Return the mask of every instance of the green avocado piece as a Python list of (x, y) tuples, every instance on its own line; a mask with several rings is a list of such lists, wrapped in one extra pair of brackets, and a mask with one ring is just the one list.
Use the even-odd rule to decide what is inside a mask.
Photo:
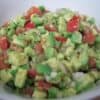
[(81, 92), (85, 90), (86, 90), (94, 85), (94, 81), (93, 77), (89, 76), (91, 75), (86, 74), (85, 76), (81, 78), (76, 81), (76, 89), (77, 93)]
[(10, 52), (8, 52), (9, 63), (13, 65), (18, 66), (22, 65), (27, 64), (28, 60), (28, 58), (24, 53), (12, 51)]
[(27, 76), (27, 70), (25, 69), (18, 69), (18, 70), (15, 77), (15, 81), (14, 82), (16, 87), (20, 88), (24, 87)]
[(45, 64), (38, 64), (36, 68), (36, 69), (38, 73), (46, 75), (50, 75), (50, 74), (52, 71), (51, 67), (49, 65)]

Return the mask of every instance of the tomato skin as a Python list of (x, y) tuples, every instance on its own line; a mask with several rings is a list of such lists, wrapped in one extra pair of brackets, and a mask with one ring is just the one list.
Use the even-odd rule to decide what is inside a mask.
[(96, 61), (95, 57), (89, 57), (89, 61), (88, 62), (90, 67), (92, 68), (96, 68)]
[(69, 32), (73, 32), (77, 31), (79, 27), (80, 17), (78, 16), (74, 16), (67, 24), (67, 31)]
[(60, 42), (65, 43), (67, 40), (65, 37), (61, 36), (56, 36), (55, 39)]
[(28, 74), (29, 77), (32, 78), (36, 77), (37, 73), (36, 70), (32, 69), (29, 69), (27, 74)]
[(34, 6), (30, 8), (27, 12), (25, 16), (26, 19), (30, 19), (31, 15), (33, 14), (42, 15), (42, 14), (41, 10), (37, 7)]
[(0, 48), (3, 50), (7, 50), (8, 49), (10, 45), (8, 40), (7, 37), (3, 36), (4, 37), (0, 37)]
[(51, 86), (51, 84), (42, 80), (38, 81), (38, 87), (39, 89), (47, 91)]
[(48, 24), (43, 27), (50, 32), (57, 32), (57, 28), (53, 25), (52, 24)]
[(90, 45), (94, 44), (95, 40), (96, 37), (92, 34), (94, 33), (85, 33), (83, 37), (83, 42), (86, 43), (90, 44)]
[(35, 24), (34, 23), (29, 21), (29, 23), (28, 21), (25, 25), (25, 27), (27, 30), (30, 29), (35, 28)]
[(9, 65), (4, 62), (4, 61), (0, 59), (0, 70), (7, 69), (10, 67)]
[(42, 46), (41, 43), (37, 43), (35, 46), (35, 50), (37, 54), (43, 54), (44, 51)]

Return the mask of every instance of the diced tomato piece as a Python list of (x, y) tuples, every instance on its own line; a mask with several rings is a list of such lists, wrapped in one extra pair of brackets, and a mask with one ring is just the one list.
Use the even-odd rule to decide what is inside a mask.
[(48, 90), (51, 86), (51, 84), (42, 80), (38, 81), (38, 88), (42, 90)]
[(88, 62), (90, 67), (92, 68), (96, 68), (96, 61), (95, 57), (89, 57), (89, 61)]
[(57, 29), (54, 25), (50, 24), (48, 24), (44, 26), (45, 29), (51, 32), (56, 32), (57, 30)]
[(8, 37), (2, 36), (4, 37), (0, 37), (0, 48), (3, 50), (7, 50), (9, 47), (9, 42), (7, 38)]
[(67, 41), (67, 39), (65, 37), (61, 36), (57, 36), (54, 38), (58, 41), (63, 43)]
[(0, 70), (7, 69), (10, 67), (9, 64), (4, 63), (4, 61), (0, 59)]
[(45, 51), (44, 50), (42, 46), (41, 43), (37, 43), (35, 46), (35, 50), (37, 54), (41, 54)]
[(73, 32), (77, 31), (79, 27), (80, 17), (78, 16), (74, 16), (67, 24), (67, 31), (69, 32)]
[(37, 74), (36, 70), (32, 69), (29, 69), (28, 71), (28, 75), (30, 78), (34, 78)]
[(30, 29), (35, 28), (35, 24), (32, 22), (27, 22), (25, 25), (26, 30), (27, 29)]
[(87, 43), (91, 45), (94, 44), (96, 36), (95, 38), (95, 35), (92, 33), (85, 33), (83, 37), (83, 42)]
[(23, 89), (23, 93), (26, 95), (32, 96), (33, 92), (33, 91), (32, 87), (28, 87)]
[(27, 18), (25, 19), (30, 19), (31, 15), (33, 14), (42, 15), (42, 14), (41, 10), (37, 7), (34, 6), (30, 8), (27, 12), (25, 17)]

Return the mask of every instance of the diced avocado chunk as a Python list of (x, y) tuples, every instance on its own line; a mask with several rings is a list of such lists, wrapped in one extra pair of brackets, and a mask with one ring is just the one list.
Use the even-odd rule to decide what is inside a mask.
[(63, 32), (66, 32), (66, 22), (64, 18), (63, 17), (59, 17), (58, 22), (58, 32), (59, 30), (60, 34), (63, 34)]
[(11, 21), (9, 24), (8, 29), (16, 29), (17, 25), (14, 21)]
[(71, 73), (73, 72), (73, 66), (71, 61), (63, 60), (62, 62), (67, 70)]
[(39, 8), (43, 13), (45, 11), (45, 7), (43, 6), (39, 6)]
[(62, 53), (58, 53), (57, 55), (57, 59), (61, 60), (64, 59), (64, 55)]
[(7, 32), (6, 28), (0, 28), (0, 37), (2, 35), (6, 35), (7, 33)]
[(63, 95), (64, 97), (68, 96), (72, 96), (76, 94), (76, 92), (75, 88), (68, 88), (63, 90)]
[(24, 50), (25, 54), (28, 56), (34, 56), (35, 54), (34, 50), (29, 46), (27, 46)]
[(50, 32), (48, 37), (48, 41), (51, 47), (54, 47), (55, 45), (55, 40), (54, 33), (52, 32)]
[(67, 22), (71, 20), (74, 15), (74, 13), (72, 11), (68, 10), (64, 16), (64, 17)]
[(12, 21), (18, 26), (24, 27), (26, 21), (24, 17), (20, 16), (18, 16)]
[(96, 63), (97, 70), (98, 68), (100, 71), (100, 60), (97, 60)]
[(65, 53), (64, 52), (65, 57), (69, 57), (73, 55), (74, 51), (74, 48), (72, 46), (68, 46), (70, 47), (67, 47)]
[(56, 98), (59, 90), (57, 89), (59, 88), (51, 87), (48, 91), (48, 97), (51, 98)]
[(29, 65), (28, 64), (24, 64), (24, 65), (19, 66), (20, 68), (28, 70), (29, 69)]
[(45, 49), (45, 55), (47, 58), (51, 58), (52, 57), (55, 55), (55, 49), (50, 47), (49, 47)]
[(10, 70), (10, 73), (14, 76), (15, 76), (18, 70), (17, 68), (15, 69)]
[(44, 25), (45, 24), (50, 24), (48, 23), (55, 24), (56, 24), (56, 19), (55, 15), (57, 15), (53, 12), (49, 12), (45, 14), (44, 13), (43, 20)]
[(18, 66), (11, 66), (10, 70), (9, 71), (12, 75), (14, 78), (18, 70)]
[(15, 30), (13, 29), (9, 29), (11, 30), (8, 30), (7, 34), (9, 38), (12, 38), (12, 35), (15, 34)]
[(35, 90), (32, 96), (33, 98), (37, 99), (42, 98), (46, 98), (47, 95), (45, 91), (37, 90)]
[[(88, 46), (85, 44), (81, 45), (76, 51), (76, 52), (73, 56), (71, 61), (73, 65), (73, 68), (77, 70), (82, 69), (84, 65), (85, 66), (86, 66), (88, 62), (88, 57), (89, 59), (88, 54)], [(76, 53), (79, 52), (81, 54)], [(84, 68), (85, 70), (85, 67)]]
[(17, 35), (19, 36), (14, 35), (13, 38), (12, 44), (13, 43), (19, 46), (24, 47), (26, 44), (24, 38), (24, 36), (22, 35)]
[(59, 68), (59, 61), (54, 57), (52, 58), (51, 58), (47, 60), (47, 64), (51, 66), (50, 67), (53, 69), (51, 70), (57, 71)]
[(36, 68), (38, 73), (46, 75), (50, 75), (50, 74), (52, 71), (51, 67), (49, 65), (45, 64), (38, 64)]
[(82, 66), (85, 66), (88, 62), (88, 56), (87, 52), (83, 52), (80, 56), (80, 60), (79, 61), (81, 62)]
[(60, 72), (59, 71), (56, 75), (52, 75), (52, 72), (51, 74), (47, 79), (48, 82), (55, 84), (57, 84), (61, 82), (62, 77), (64, 77), (64, 73)]
[(73, 33), (72, 37), (71, 35), (71, 40), (73, 43), (80, 44), (82, 41), (82, 37), (81, 33), (77, 32), (75, 33)]
[(70, 47), (74, 49), (75, 45), (71, 40), (72, 39), (67, 38), (69, 39), (62, 45), (63, 47), (61, 48), (65, 47), (66, 49)]
[(3, 83), (5, 83), (9, 82), (12, 78), (12, 76), (10, 72), (6, 70), (1, 70), (0, 73), (0, 78)]
[[(60, 83), (64, 85), (64, 89), (65, 87), (69, 86), (67, 87), (71, 86), (72, 81), (70, 77), (71, 76), (65, 75), (67, 76), (64, 76), (63, 80), (63, 84), (62, 82)], [(66, 86), (66, 85), (67, 85), (68, 86)]]
[(37, 26), (42, 24), (43, 23), (42, 18), (36, 15), (32, 15), (31, 18), (31, 20), (34, 24), (35, 22), (35, 26), (36, 24)]
[(27, 40), (25, 41), (30, 41), (31, 44), (29, 45), (33, 46), (35, 42), (40, 41), (40, 35), (36, 35), (41, 32), (38, 31), (40, 30), (35, 29), (31, 29), (31, 30), (25, 32), (24, 37), (23, 35), (24, 38), (23, 39)]
[(94, 76), (92, 77), (96, 80), (99, 80), (100, 78), (99, 73), (100, 75), (99, 71), (97, 71), (93, 70), (95, 71), (91, 71), (88, 73), (92, 76)]
[(94, 82), (93, 76), (92, 78), (90, 75), (86, 74), (85, 76), (79, 79), (77, 79), (76, 84), (76, 90), (78, 93), (83, 91), (93, 86)]
[(92, 17), (87, 17), (86, 21), (91, 24), (95, 24), (95, 19)]
[(78, 58), (75, 57), (77, 56), (73, 56), (71, 62), (74, 70), (79, 70), (81, 66), (81, 63)]
[(40, 31), (41, 34), (45, 34), (46, 32), (45, 28), (43, 26), (40, 26), (36, 28)]
[(16, 74), (15, 81), (14, 82), (16, 87), (20, 88), (24, 87), (27, 76), (27, 71), (28, 70), (19, 68), (17, 73)]
[(96, 38), (96, 43), (100, 43), (100, 36), (99, 34)]
[(18, 52), (13, 52), (15, 51), (11, 52), (13, 51), (9, 52), (8, 51), (9, 63), (13, 65), (18, 66), (22, 65), (27, 64), (28, 60), (28, 58), (24, 53)]

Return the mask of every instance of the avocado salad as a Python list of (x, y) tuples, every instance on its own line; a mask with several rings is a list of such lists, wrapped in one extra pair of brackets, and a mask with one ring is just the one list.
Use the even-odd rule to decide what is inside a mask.
[(91, 88), (95, 87), (100, 80), (100, 31), (97, 27), (95, 23), (95, 19), (91, 17), (84, 15), (78, 13), (69, 9), (63, 8), (58, 10), (54, 12), (49, 11), (43, 6), (38, 6), (40, 7), (32, 6), (26, 13), (21, 16), (18, 16), (14, 19), (6, 23), (0, 27), (0, 80), (5, 86), (12, 90), (15, 94), (19, 94), (33, 98), (62, 98), (71, 96), (79, 94)]

